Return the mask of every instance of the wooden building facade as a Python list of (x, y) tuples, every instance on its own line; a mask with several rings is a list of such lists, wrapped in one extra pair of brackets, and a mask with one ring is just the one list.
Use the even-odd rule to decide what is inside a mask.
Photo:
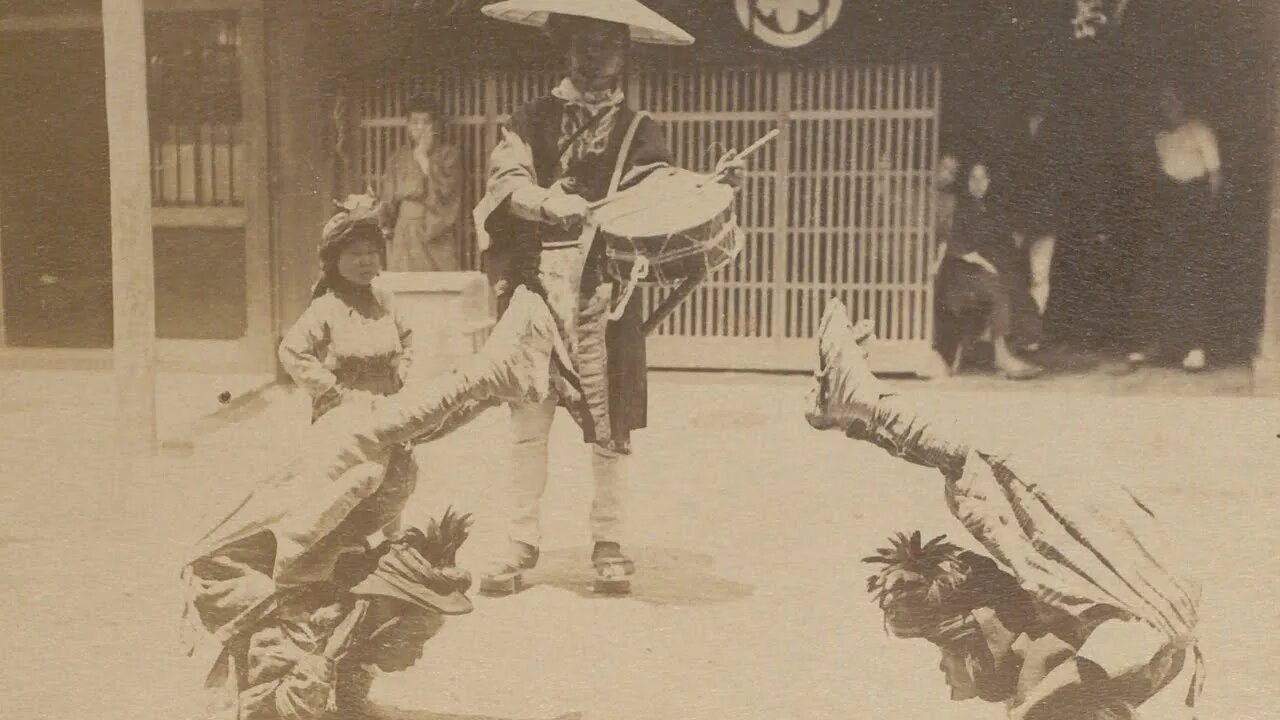
[[(736, 263), (705, 283), (650, 338), (650, 359), (654, 367), (794, 370), (804, 368), (825, 302), (833, 296), (878, 322), (883, 334), (882, 356), (893, 369), (926, 371), (931, 360), (933, 231), (929, 199), (938, 139), (940, 72), (936, 64), (859, 64), (777, 67), (766, 65), (636, 69), (628, 75), (628, 96), (662, 123), (678, 164), (705, 173), (727, 148), (743, 148), (776, 127), (783, 131), (776, 142), (753, 157), (737, 210), (747, 241)], [(548, 92), (559, 77), (554, 71), (501, 69), (468, 72), (438, 71), (369, 85), (354, 103), (359, 131), (353, 150), (354, 186), (378, 186), (387, 154), (403, 142), (402, 102), (407, 90), (427, 88), (441, 98), (449, 116), (450, 140), (464, 150), (464, 207), (472, 207), (483, 191), (485, 162), (512, 107)], [(467, 225), (461, 255), (476, 268), (474, 229)], [(666, 290), (647, 289), (645, 302), (656, 306)]]
[[(886, 52), (886, 40), (841, 59), (832, 49), (851, 39), (853, 4), (839, 17), (808, 19), (814, 38), (799, 48), (779, 48), (753, 38), (735, 16), (734, 3), (654, 4), (700, 39), (696, 50), (639, 48), (626, 82), (629, 100), (662, 122), (679, 165), (706, 172), (726, 149), (742, 148), (776, 127), (782, 135), (752, 158), (737, 210), (747, 241), (736, 263), (705, 283), (649, 338), (652, 367), (751, 370), (803, 370), (810, 364), (812, 339), (827, 300), (837, 296), (858, 313), (877, 319), (883, 340), (878, 357), (886, 370), (931, 373), (939, 368), (932, 346), (932, 285), (929, 271), (933, 264), (932, 170), (938, 153), (943, 74), (936, 57), (918, 52)], [(483, 190), (485, 160), (512, 108), (549, 91), (559, 77), (558, 60), (534, 30), (508, 27), (480, 17), (477, 3), (464, 3), (423, 33), (412, 57), (381, 65), (385, 72), (375, 78), (349, 73), (343, 85), (353, 138), (344, 178), (351, 187), (378, 186), (386, 158), (404, 140), (402, 102), (411, 91), (427, 90), (443, 102), (451, 141), (462, 149), (465, 160), (464, 208), (472, 206)], [(462, 241), (461, 255), (476, 268), (474, 229), (468, 226)], [(643, 294), (649, 308), (659, 303), (666, 291), (652, 287)]]
[[(881, 370), (931, 374), (939, 368), (932, 350), (933, 168), (940, 149), (959, 133), (978, 136), (995, 133), (1005, 100), (1060, 63), (1061, 52), (1015, 53), (1070, 25), (1069, 3), (996, 1), (973, 3), (822, 0), (823, 13), (765, 17), (752, 0), (650, 1), (700, 40), (693, 49), (639, 49), (627, 86), (632, 100), (662, 121), (681, 165), (706, 171), (724, 149), (744, 146), (775, 126), (784, 134), (753, 159), (738, 209), (748, 242), (736, 265), (706, 284), (653, 336), (651, 358), (658, 367), (808, 370), (812, 337), (827, 297), (838, 296), (858, 314), (873, 318), (885, 339)], [(410, 0), (147, 0), (158, 338), (161, 361), (182, 367), (269, 370), (278, 336), (305, 306), (316, 271), (314, 244), (336, 196), (377, 185), (385, 159), (403, 139), (402, 102), (411, 89), (428, 88), (444, 102), (449, 137), (464, 153), (464, 214), (482, 190), (484, 160), (506, 115), (516, 104), (550, 89), (559, 62), (534, 32), (482, 18), (478, 0), (421, 3)], [(95, 1), (0, 2), (0, 90), (6, 97), (0, 148), (0, 263), (3, 267), (3, 353), (32, 348), (110, 345), (109, 243), (105, 239), (105, 134), (102, 130), (100, 19)], [(1280, 277), (1261, 278), (1280, 252), (1266, 252), (1267, 210), (1258, 204), (1255, 315), (1280, 292)], [(1274, 358), (1279, 317), (1270, 313), (1254, 355)], [(462, 254), (469, 269), (479, 267), (466, 216)], [(1273, 185), (1270, 165), (1246, 194)], [(778, 40), (779, 27), (806, 37)], [(1280, 38), (1279, 22), (1267, 15), (1272, 37)]]
[[(148, 0), (146, 28), (151, 151), (157, 350), (162, 364), (172, 367), (234, 370), (269, 369), (275, 334), (270, 140), (268, 136), (266, 10), (260, 0)], [(4, 354), (37, 359), (64, 356), (108, 363), (112, 338), (112, 274), (102, 26), (99, 3), (73, 2), (9, 2), (0, 16), (0, 89), (5, 99), (0, 116), (0, 252)]]

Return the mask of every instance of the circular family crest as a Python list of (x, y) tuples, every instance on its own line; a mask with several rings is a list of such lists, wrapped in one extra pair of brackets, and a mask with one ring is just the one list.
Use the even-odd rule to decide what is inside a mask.
[(844, 0), (735, 0), (738, 18), (743, 27), (768, 44), (783, 48), (795, 48), (808, 44), (823, 34), (834, 25), (839, 15)]

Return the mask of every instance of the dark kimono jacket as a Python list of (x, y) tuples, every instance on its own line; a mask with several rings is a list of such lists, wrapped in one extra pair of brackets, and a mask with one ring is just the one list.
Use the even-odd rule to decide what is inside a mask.
[[(605, 272), (605, 247), (597, 242), (583, 258), (580, 251), (594, 235), (590, 224), (581, 233), (522, 218), (511, 210), (511, 195), (532, 183), (546, 189), (556, 185), (591, 202), (606, 197), (627, 132), (637, 113), (623, 104), (606, 122), (597, 143), (582, 143), (564, 135), (567, 102), (551, 94), (517, 109), (491, 157), (486, 195), (474, 210), (480, 251), (485, 253), (486, 271), (497, 287), (500, 313), (510, 292), (522, 284), (546, 297), (568, 348), (573, 367), (559, 374), (555, 390), (583, 430), (584, 440), (628, 452), (630, 431), (647, 426), (647, 368), (639, 295), (633, 295), (620, 319), (611, 322), (607, 317), (623, 288)], [(649, 117), (641, 117), (623, 164), (619, 190), (631, 186), (653, 170), (670, 164), (671, 158), (661, 127)]]
[(1019, 260), (1019, 253), (1013, 242), (1012, 232), (1007, 219), (1007, 213), (999, 206), (965, 197), (956, 204), (947, 251), (948, 256), (958, 259), (971, 252), (978, 252), (1003, 274), (1019, 275), (1023, 269)]

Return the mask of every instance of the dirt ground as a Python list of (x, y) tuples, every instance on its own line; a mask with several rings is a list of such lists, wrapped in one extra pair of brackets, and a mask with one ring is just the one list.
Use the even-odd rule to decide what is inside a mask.
[[(506, 599), (477, 598), (475, 613), (451, 620), (410, 672), (378, 680), (373, 696), (386, 720), (449, 720), (817, 718), (999, 718), (1001, 708), (949, 702), (935, 652), (924, 644), (888, 639), (864, 589), (865, 567), (858, 561), (897, 529), (964, 535), (943, 505), (939, 477), (836, 434), (815, 432), (803, 422), (804, 379), (752, 375), (653, 375), (650, 429), (637, 436), (630, 492), (630, 548), (640, 572), (630, 598), (597, 598), (588, 591), (588, 455), (568, 417), (561, 415), (553, 436), (553, 481), (544, 502), (544, 559), (526, 592)], [(0, 400), (6, 440), (0, 448), (0, 577), (9, 593), (0, 607), (0, 705), (6, 718), (193, 718), (202, 669), (178, 653), (179, 558), (210, 516), (237, 499), (308, 423), (304, 399), (288, 393), (185, 450), (172, 448), (123, 487), (114, 488), (109, 459), (111, 423), (99, 386), (71, 373), (65, 382), (10, 382)], [(1280, 452), (1280, 400), (1179, 392), (1119, 393), (1110, 380), (1095, 388), (1048, 384), (1011, 392), (960, 381), (900, 384), (940, 411), (963, 413), (975, 433), (1084, 484), (1122, 478), (1176, 531), (1177, 556), (1204, 581), (1203, 640), (1210, 668), (1200, 715), (1204, 720), (1259, 720), (1275, 717), (1278, 695), (1270, 669), (1280, 659), (1279, 560), (1269, 554), (1280, 542), (1275, 478)], [(467, 429), (420, 451), (425, 475), (406, 519), (422, 520), (449, 505), (477, 514), (477, 526), (459, 561), (477, 569), (503, 540), (506, 413), (493, 410)], [(59, 387), (53, 399), (29, 387)]]

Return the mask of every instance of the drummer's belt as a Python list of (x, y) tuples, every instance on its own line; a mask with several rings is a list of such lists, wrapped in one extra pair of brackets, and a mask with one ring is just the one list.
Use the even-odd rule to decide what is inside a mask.
[(543, 250), (560, 249), (572, 248), (578, 246), (579, 242), (576, 237), (571, 239), (551, 238), (542, 240), (541, 246)]
[(581, 232), (567, 230), (557, 227), (545, 227), (539, 227), (536, 234), (541, 246), (542, 250), (571, 248), (579, 245)]

